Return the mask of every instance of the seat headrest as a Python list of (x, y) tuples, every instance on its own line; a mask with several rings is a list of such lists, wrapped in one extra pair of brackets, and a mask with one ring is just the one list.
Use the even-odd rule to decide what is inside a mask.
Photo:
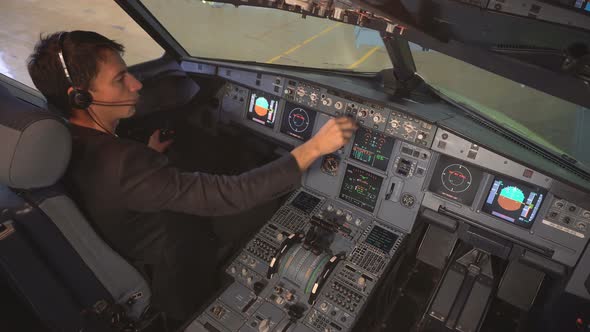
[(46, 110), (40, 109), (15, 97), (4, 87), (0, 85), (0, 183), (10, 187), (22, 189), (39, 188), (49, 186), (57, 182), (64, 173), (69, 162), (71, 151), (71, 137), (68, 129), (62, 119)]

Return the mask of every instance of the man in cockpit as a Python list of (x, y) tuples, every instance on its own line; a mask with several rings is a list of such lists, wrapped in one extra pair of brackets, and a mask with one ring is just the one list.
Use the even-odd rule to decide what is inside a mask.
[[(141, 270), (150, 281), (153, 294), (153, 304), (174, 319), (183, 320), (194, 311), (215, 286), (215, 256), (220, 243), (208, 225), (194, 216), (218, 216), (235, 214), (284, 195), (300, 185), (301, 175), (318, 157), (335, 151), (347, 143), (357, 126), (350, 118), (333, 118), (326, 123), (315, 136), (286, 155), (266, 165), (236, 176), (226, 176), (183, 171), (172, 166), (164, 153), (172, 141), (159, 142), (159, 130), (151, 136), (147, 145), (115, 135), (119, 120), (133, 116), (142, 85), (128, 70), (121, 56), (124, 49), (122, 45), (97, 33), (84, 31), (53, 33), (40, 39), (28, 61), (28, 70), (35, 85), (52, 105), (60, 109), (69, 122), (73, 139), (72, 158), (64, 179), (66, 188), (98, 232), (111, 246)], [(239, 227), (240, 219), (236, 218), (234, 227)]]

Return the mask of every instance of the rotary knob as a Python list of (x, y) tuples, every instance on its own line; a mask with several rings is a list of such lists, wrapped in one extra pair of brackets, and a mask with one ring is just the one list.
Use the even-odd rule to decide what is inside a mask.
[(375, 114), (373, 118), (373, 120), (375, 123), (379, 123), (383, 121), (383, 118), (381, 114)]
[(236, 266), (232, 266), (230, 269), (230, 273), (233, 274), (235, 274), (237, 271), (235, 267)]
[(322, 311), (326, 311), (328, 308), (328, 304), (326, 302), (322, 302), (320, 306), (320, 308)]
[(355, 225), (358, 227), (361, 226), (362, 222), (363, 221), (359, 218), (358, 217), (355, 221)]
[(425, 134), (424, 133), (420, 133), (417, 135), (417, 139), (419, 140), (423, 140), (425, 138)]
[(340, 216), (344, 213), (343, 212), (341, 209), (337, 209), (336, 211), (336, 215), (339, 216)]
[(358, 117), (363, 118), (367, 116), (368, 115), (367, 111), (363, 109), (364, 110), (360, 110), (357, 114)]
[(241, 273), (242, 276), (245, 277), (248, 275), (248, 271), (244, 268), (242, 268)]
[(345, 217), (346, 221), (348, 222), (352, 221), (353, 218), (352, 215), (347, 213)]
[(412, 195), (408, 193), (404, 193), (402, 196), (401, 200), (401, 204), (406, 207), (411, 208), (415, 203), (416, 198)]
[(334, 106), (337, 110), (341, 110), (343, 107), (343, 103), (339, 101), (337, 101), (334, 105)]
[(390, 124), (390, 126), (394, 129), (396, 129), (400, 127), (400, 124), (398, 120), (394, 119), (395, 120), (391, 120), (389, 124)]
[(327, 206), (326, 209), (329, 213), (330, 212), (334, 210), (333, 204), (332, 206), (331, 204)]

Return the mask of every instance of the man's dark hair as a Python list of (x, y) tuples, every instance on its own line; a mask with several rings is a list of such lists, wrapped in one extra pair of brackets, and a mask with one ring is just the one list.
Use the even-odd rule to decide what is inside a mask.
[[(39, 91), (44, 95), (48, 102), (62, 111), (62, 115), (68, 118), (71, 116), (71, 107), (69, 103), (67, 94), (70, 84), (66, 77), (58, 56), (59, 48), (59, 36), (62, 31), (44, 36), (41, 36), (28, 60), (28, 70), (33, 82)], [(98, 61), (106, 61), (106, 51), (111, 50), (123, 54), (124, 46), (95, 32), (87, 31), (73, 31), (67, 33), (63, 38), (63, 53), (71, 79), (76, 88), (87, 90), (91, 88), (91, 84), (98, 72)]]

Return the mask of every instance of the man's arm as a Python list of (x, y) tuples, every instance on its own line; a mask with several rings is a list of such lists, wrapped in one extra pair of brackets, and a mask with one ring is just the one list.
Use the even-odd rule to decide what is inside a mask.
[(306, 171), (316, 159), (326, 154), (332, 153), (347, 144), (355, 130), (357, 129), (357, 124), (351, 118), (345, 117), (339, 118), (331, 118), (318, 132), (313, 138), (291, 151), (297, 162), (301, 171)]
[(119, 167), (120, 191), (128, 209), (136, 211), (149, 212), (168, 210), (198, 215), (226, 215), (240, 212), (283, 195), (297, 188), (301, 182), (301, 175), (318, 157), (336, 150), (348, 142), (357, 125), (350, 119), (341, 118), (329, 120), (312, 139), (293, 150), (290, 154), (263, 166), (236, 176), (230, 176), (183, 172), (169, 165), (165, 156), (141, 144), (131, 144), (121, 155)]

